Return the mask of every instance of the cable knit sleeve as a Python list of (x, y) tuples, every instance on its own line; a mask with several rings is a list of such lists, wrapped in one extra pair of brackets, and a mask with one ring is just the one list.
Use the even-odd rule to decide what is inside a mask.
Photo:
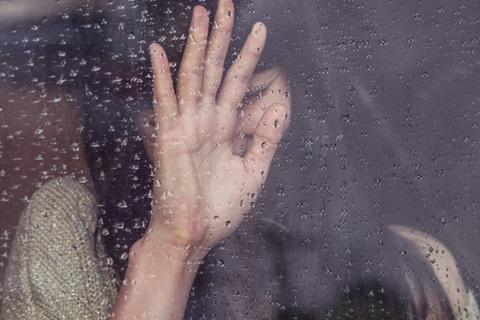
[(11, 251), (4, 286), (4, 299), (0, 313), (3, 320), (30, 319), (105, 319), (115, 299), (116, 289), (113, 273), (109, 269), (102, 249), (95, 237), (96, 217), (97, 213), (95, 199), (85, 186), (70, 178), (58, 178), (48, 182), (35, 193), (22, 215)]

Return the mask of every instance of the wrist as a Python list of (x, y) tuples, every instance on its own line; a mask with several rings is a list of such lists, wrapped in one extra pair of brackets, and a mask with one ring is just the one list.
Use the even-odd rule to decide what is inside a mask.
[(129, 264), (145, 264), (147, 260), (148, 260), (155, 264), (161, 263), (166, 264), (179, 269), (193, 268), (201, 264), (208, 251), (207, 247), (200, 245), (193, 245), (181, 242), (176, 242), (171, 239), (153, 232), (148, 232), (134, 244), (129, 251)]
[[(135, 318), (141, 315), (146, 319), (160, 319), (181, 318), (187, 301), (189, 292), (195, 278), (199, 265), (203, 259), (203, 255), (199, 255), (198, 251), (180, 247), (152, 238), (151, 235), (146, 235), (136, 242), (131, 248), (126, 276), (119, 293), (115, 306), (109, 319), (122, 320)], [(177, 302), (172, 305), (172, 301)]]
[(189, 208), (191, 205), (186, 208), (179, 209), (175, 211), (175, 214), (165, 213), (165, 209), (162, 210), (158, 208), (154, 209), (150, 221), (148, 230), (144, 237), (153, 237), (158, 240), (171, 244), (176, 247), (186, 248), (187, 247), (195, 248), (204, 246), (208, 241), (208, 231), (210, 227), (206, 220), (203, 218), (202, 210), (198, 208)]

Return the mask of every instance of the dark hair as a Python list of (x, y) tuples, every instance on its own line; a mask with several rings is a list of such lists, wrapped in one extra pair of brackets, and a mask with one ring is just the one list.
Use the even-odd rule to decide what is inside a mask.
[[(355, 319), (364, 320), (387, 319), (411, 320), (420, 319), (455, 319), (454, 310), (454, 300), (444, 289), (439, 278), (451, 274), (450, 281), (454, 281), (455, 266), (453, 265), (441, 271), (447, 274), (438, 276), (434, 270), (440, 262), (428, 258), (423, 251), (416, 249), (422, 245), (405, 240), (389, 228), (384, 237), (382, 247), (376, 255), (369, 255), (368, 260), (351, 268), (350, 273), (344, 276), (343, 284), (339, 286), (337, 293), (325, 312), (323, 318), (332, 320)], [(463, 283), (455, 283), (457, 290), (462, 290)], [(356, 254), (355, 261), (361, 261), (360, 254)]]
[[(393, 285), (373, 279), (369, 282), (362, 282), (344, 286), (340, 292), (338, 301), (326, 311), (324, 315), (317, 319), (336, 320), (369, 320), (392, 319), (405, 320), (428, 319), (455, 319), (452, 309), (446, 296), (438, 294), (438, 289), (435, 283), (427, 283), (428, 277), (417, 283), (418, 287), (413, 288), (409, 288), (403, 292), (397, 287)], [(405, 287), (405, 283), (400, 283), (401, 287)], [(415, 294), (411, 291), (415, 289)]]

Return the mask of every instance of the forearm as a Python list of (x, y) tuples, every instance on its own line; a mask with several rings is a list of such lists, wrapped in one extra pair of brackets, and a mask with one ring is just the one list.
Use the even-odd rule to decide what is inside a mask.
[(131, 251), (126, 277), (109, 320), (139, 319), (144, 320), (182, 319), (186, 306), (189, 294), (200, 262), (204, 254), (193, 253), (189, 247), (182, 248), (155, 241), (146, 241), (142, 239), (134, 245)]

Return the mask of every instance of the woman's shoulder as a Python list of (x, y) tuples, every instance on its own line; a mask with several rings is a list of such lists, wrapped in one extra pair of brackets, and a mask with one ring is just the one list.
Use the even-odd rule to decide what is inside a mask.
[(106, 264), (102, 249), (98, 244), (95, 232), (96, 226), (97, 207), (95, 198), (87, 186), (74, 178), (63, 177), (50, 180), (41, 185), (33, 195), (22, 215), (11, 249), (5, 280), (5, 296), (1, 310), (0, 318), (13, 319), (36, 319), (41, 314), (45, 314), (45, 318), (66, 319), (104, 319), (114, 300), (116, 291), (114, 274)]
[(41, 225), (42, 221), (48, 223), (52, 221), (60, 222), (65, 221), (73, 222), (73, 220), (79, 220), (86, 228), (92, 228), (96, 223), (96, 209), (97, 205), (95, 197), (88, 187), (83, 183), (73, 177), (65, 176), (49, 180), (39, 187), (29, 200), (28, 206), (24, 213), (25, 218), (36, 225)]
[(91, 203), (95, 202), (95, 198), (93, 194), (90, 190), (86, 185), (75, 178), (68, 176), (64, 176), (51, 179), (42, 184), (38, 190), (32, 195), (31, 201), (37, 201), (40, 199), (45, 200), (49, 200), (56, 199), (54, 200), (62, 199), (75, 201), (76, 200), (83, 200)]

